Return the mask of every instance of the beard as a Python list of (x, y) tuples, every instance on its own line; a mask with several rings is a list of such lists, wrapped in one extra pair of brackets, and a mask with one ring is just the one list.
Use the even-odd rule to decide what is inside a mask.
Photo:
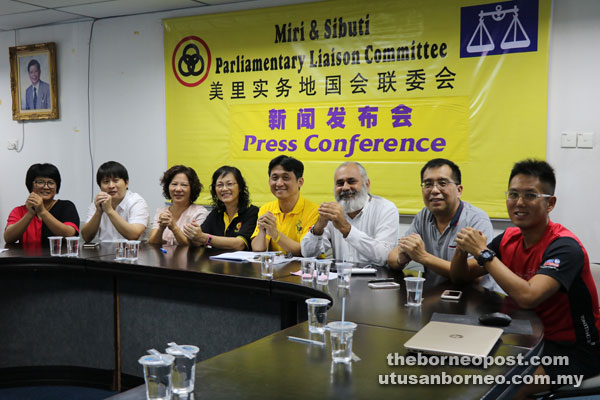
[(365, 205), (368, 200), (369, 196), (366, 186), (360, 190), (356, 191), (350, 190), (341, 192), (339, 195), (336, 192), (335, 197), (336, 201), (340, 204), (345, 214), (349, 214), (361, 210)]

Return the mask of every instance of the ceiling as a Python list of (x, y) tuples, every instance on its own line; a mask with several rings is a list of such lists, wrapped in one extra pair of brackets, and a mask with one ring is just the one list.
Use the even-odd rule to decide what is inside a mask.
[(0, 31), (6, 31), (60, 23), (73, 22), (112, 17), (189, 8), (242, 2), (243, 0), (0, 0)]

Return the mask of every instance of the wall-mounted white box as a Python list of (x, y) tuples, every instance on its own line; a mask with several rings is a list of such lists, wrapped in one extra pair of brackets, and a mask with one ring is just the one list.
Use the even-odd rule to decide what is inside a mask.
[(565, 131), (561, 133), (561, 148), (573, 148), (577, 147), (577, 136), (576, 132), (569, 131)]
[(592, 132), (583, 132), (577, 134), (577, 147), (580, 148), (593, 148), (594, 137), (594, 133)]

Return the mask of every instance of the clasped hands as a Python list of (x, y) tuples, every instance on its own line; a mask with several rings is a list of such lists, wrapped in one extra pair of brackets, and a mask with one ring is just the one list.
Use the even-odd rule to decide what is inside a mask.
[(415, 261), (420, 263), (425, 264), (425, 259), (428, 255), (423, 241), (420, 235), (416, 233), (413, 233), (408, 236), (399, 239), (398, 244), (398, 264), (406, 264), (402, 258), (407, 256), (411, 259)]
[(32, 192), (28, 197), (25, 203), (27, 210), (32, 214), (37, 215), (39, 216), (45, 209), (42, 197), (36, 193)]
[(471, 254), (476, 257), (480, 255), (481, 252), (487, 248), (487, 239), (483, 232), (473, 228), (467, 227), (458, 232), (456, 237), (457, 249)]
[(322, 234), (329, 221), (331, 221), (335, 228), (337, 229), (346, 237), (350, 231), (351, 226), (346, 219), (344, 212), (341, 206), (338, 202), (324, 202), (318, 208), (319, 217), (313, 228), (313, 232), (318, 235)]
[(279, 234), (279, 231), (277, 227), (277, 220), (273, 213), (267, 212), (259, 217), (258, 218), (257, 223), (259, 230), (263, 231), (274, 240), (276, 240)]
[(195, 221), (184, 226), (183, 231), (184, 235), (192, 242), (196, 245), (202, 246), (205, 245), (208, 237), (208, 235), (203, 232), (200, 225), (199, 226)]
[(97, 209), (100, 213), (104, 212), (107, 213), (113, 210), (112, 203), (112, 198), (108, 193), (101, 191), (95, 196), (94, 203)]
[(176, 226), (176, 224), (173, 218), (171, 211), (167, 209), (159, 215), (159, 226), (163, 229), (169, 228), (170, 230), (174, 230)]

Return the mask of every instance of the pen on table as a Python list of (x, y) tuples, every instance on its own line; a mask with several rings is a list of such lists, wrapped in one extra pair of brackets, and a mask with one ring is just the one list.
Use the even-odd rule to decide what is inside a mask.
[(320, 341), (303, 338), (291, 336), (288, 336), (288, 339), (292, 341), (295, 341), (305, 343), (313, 344), (321, 346), (325, 346), (325, 343)]
[(167, 254), (167, 250), (163, 248), (160, 248), (160, 250), (163, 254)]

